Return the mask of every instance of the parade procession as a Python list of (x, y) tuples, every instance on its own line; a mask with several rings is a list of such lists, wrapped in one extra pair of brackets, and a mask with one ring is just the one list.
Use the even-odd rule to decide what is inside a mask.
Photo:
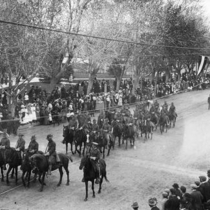
[(0, 0), (0, 210), (83, 210), (125, 210), (130, 209), (139, 210), (210, 210), (210, 131), (209, 127), (210, 117), (210, 0), (33, 0)]

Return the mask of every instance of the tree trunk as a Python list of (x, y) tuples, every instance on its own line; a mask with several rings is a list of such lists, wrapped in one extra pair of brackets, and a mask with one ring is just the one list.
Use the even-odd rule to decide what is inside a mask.
[(89, 78), (87, 91), (87, 95), (91, 92), (93, 85), (93, 81), (95, 77), (95, 75), (91, 75), (90, 73)]
[(134, 79), (133, 85), (132, 94), (135, 94), (137, 89), (139, 86), (139, 77), (137, 74)]
[(51, 93), (54, 88), (55, 88), (58, 83), (59, 80), (55, 78), (53, 78), (50, 80), (50, 84), (48, 86), (48, 93)]
[(121, 78), (122, 77), (117, 77), (116, 80), (117, 78), (116, 91), (118, 92), (120, 88)]

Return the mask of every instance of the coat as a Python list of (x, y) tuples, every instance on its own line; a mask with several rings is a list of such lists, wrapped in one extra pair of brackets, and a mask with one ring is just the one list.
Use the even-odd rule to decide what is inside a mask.
[(175, 196), (170, 196), (168, 200), (166, 201), (165, 205), (165, 209), (168, 210), (179, 210), (180, 203), (179, 202), (178, 198)]
[(210, 180), (208, 180), (208, 181), (202, 184), (202, 189), (204, 200), (204, 202), (207, 202), (210, 198)]
[(2, 137), (0, 144), (1, 146), (5, 146), (5, 150), (6, 149), (10, 148), (10, 140), (9, 139), (4, 137), (3, 139)]
[(203, 210), (203, 206), (202, 203), (203, 197), (200, 191), (194, 191), (191, 193), (192, 201), (192, 206), (193, 206), (195, 210)]
[(49, 156), (56, 155), (56, 143), (52, 140), (51, 139), (48, 143), (47, 148), (47, 152), (49, 152)]
[(18, 149), (19, 147), (20, 151), (23, 151), (24, 153), (25, 147), (25, 140), (23, 138), (19, 138), (17, 142), (16, 149)]
[(38, 143), (34, 140), (32, 140), (29, 144), (28, 149), (29, 153), (32, 149), (33, 150), (35, 151), (32, 153), (37, 153), (38, 151), (39, 146)]

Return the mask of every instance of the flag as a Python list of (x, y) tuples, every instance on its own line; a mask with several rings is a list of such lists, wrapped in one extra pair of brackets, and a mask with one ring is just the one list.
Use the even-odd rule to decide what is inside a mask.
[(202, 73), (207, 65), (207, 64), (210, 60), (209, 57), (205, 56), (201, 56), (200, 60), (199, 61), (199, 65), (197, 75), (198, 76)]

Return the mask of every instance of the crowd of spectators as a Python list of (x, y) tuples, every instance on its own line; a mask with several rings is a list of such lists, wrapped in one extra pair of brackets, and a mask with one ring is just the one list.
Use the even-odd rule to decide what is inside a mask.
[[(158, 202), (157, 198), (153, 197), (148, 200), (148, 204), (152, 210), (205, 210), (210, 209), (210, 170), (208, 170), (207, 173), (207, 177), (202, 175), (198, 177), (200, 178), (190, 185), (190, 189), (186, 190), (188, 189), (184, 186), (180, 186), (179, 188), (179, 184), (175, 183), (174, 183), (170, 189), (166, 189), (161, 193), (162, 199)], [(131, 207), (136, 210), (140, 207), (139, 206), (137, 202), (135, 202)]]

